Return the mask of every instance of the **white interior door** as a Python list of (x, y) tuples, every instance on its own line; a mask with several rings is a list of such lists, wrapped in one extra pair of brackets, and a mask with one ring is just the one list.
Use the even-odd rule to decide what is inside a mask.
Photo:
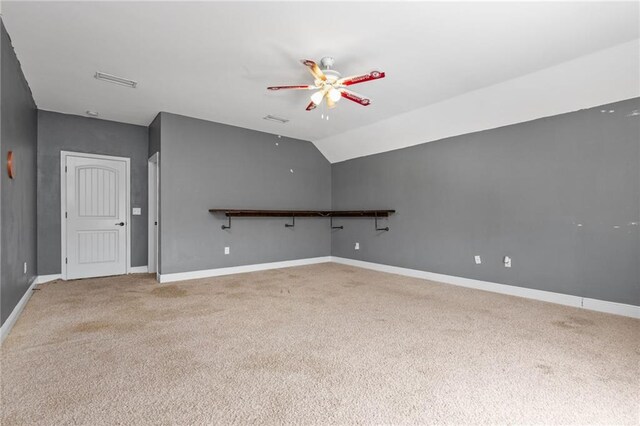
[(70, 279), (127, 274), (127, 211), (127, 164), (125, 160), (117, 160), (66, 155), (66, 278)]

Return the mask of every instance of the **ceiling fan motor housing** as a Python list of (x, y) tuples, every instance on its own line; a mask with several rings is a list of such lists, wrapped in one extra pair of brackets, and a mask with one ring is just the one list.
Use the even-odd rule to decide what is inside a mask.
[(341, 74), (337, 71), (333, 70), (332, 68), (336, 60), (332, 57), (323, 57), (320, 61), (321, 66), (323, 72), (327, 78), (330, 82), (334, 82), (341, 78)]
[(320, 63), (323, 69), (331, 69), (333, 66), (335, 62), (335, 59), (332, 57), (323, 57), (320, 61)]
[(334, 82), (341, 78), (341, 74), (335, 70), (327, 69), (328, 70), (323, 70), (323, 72), (329, 81), (333, 83)]

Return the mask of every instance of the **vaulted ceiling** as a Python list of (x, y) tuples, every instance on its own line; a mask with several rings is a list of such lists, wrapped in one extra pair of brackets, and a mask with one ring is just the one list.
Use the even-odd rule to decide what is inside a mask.
[[(333, 162), (373, 152), (363, 144), (362, 138), (376, 138), (375, 125), (394, 119), (454, 99), (639, 38), (638, 2), (533, 2), (522, 3), (486, 2), (459, 3), (455, 2), (347, 2), (23, 2), (3, 1), (2, 16), (40, 109), (84, 115), (87, 110), (99, 111), (100, 118), (147, 126), (160, 110), (313, 141)], [(346, 76), (377, 69), (387, 72), (387, 78), (352, 87), (373, 100), (371, 106), (363, 107), (344, 99), (331, 112), (329, 121), (320, 119), (321, 110), (306, 112), (309, 91), (267, 92), (268, 85), (312, 82), (310, 76), (299, 60), (305, 58), (317, 60), (324, 56), (334, 56), (336, 69)], [(93, 79), (96, 70), (139, 81), (136, 89), (108, 84)], [(397, 147), (388, 135), (375, 142), (378, 151)], [(262, 120), (268, 113), (291, 120), (284, 125)], [(418, 135), (407, 144), (423, 142), (430, 138)]]

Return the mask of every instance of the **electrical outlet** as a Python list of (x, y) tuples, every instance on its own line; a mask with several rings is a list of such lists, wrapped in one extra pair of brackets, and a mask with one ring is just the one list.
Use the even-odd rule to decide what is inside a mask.
[(230, 253), (230, 247), (224, 247), (224, 253), (225, 255), (229, 255)]
[(481, 264), (481, 259), (480, 255), (475, 255), (475, 264)]
[(505, 256), (504, 259), (504, 264), (505, 268), (511, 268), (512, 264), (512, 260), (509, 256)]
[(359, 250), (360, 248), (359, 242), (356, 242), (355, 245), (355, 250)]
[(23, 274), (26, 274), (27, 272), (27, 262), (24, 262), (23, 267)]

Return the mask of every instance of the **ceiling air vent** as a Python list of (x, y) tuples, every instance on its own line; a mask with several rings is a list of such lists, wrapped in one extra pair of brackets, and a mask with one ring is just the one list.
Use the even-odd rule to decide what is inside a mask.
[(97, 80), (100, 80), (111, 83), (121, 85), (132, 88), (136, 88), (138, 82), (120, 77), (105, 73), (101, 72), (96, 72), (94, 76)]
[(287, 123), (290, 120), (271, 115), (268, 115), (262, 118), (265, 119), (265, 120), (277, 122), (283, 124)]

